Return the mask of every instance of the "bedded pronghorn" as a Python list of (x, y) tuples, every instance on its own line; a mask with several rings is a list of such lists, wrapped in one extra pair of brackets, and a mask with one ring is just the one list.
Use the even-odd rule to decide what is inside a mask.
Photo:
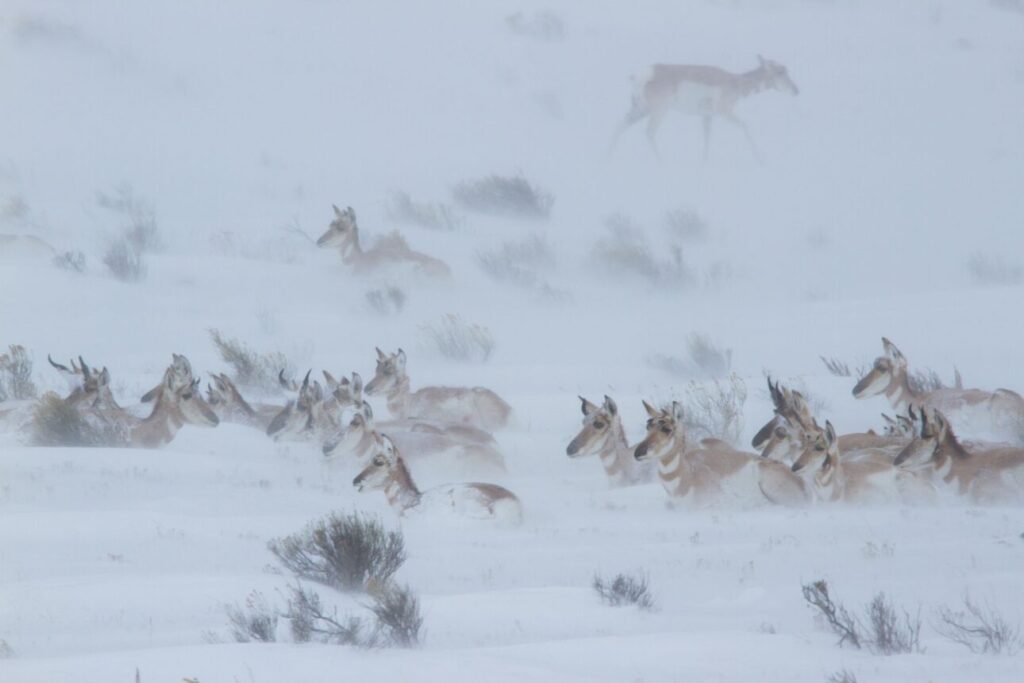
[(77, 366), (72, 358), (70, 367), (57, 363), (48, 355), (47, 360), (61, 375), (68, 383), (71, 393), (65, 398), (65, 402), (76, 407), (83, 408), (118, 411), (123, 410), (114, 397), (109, 385), (110, 379), (110, 372), (105, 366), (98, 372), (88, 366), (79, 355)]
[(905, 470), (930, 474), (936, 490), (967, 496), (976, 503), (1024, 502), (1024, 449), (1005, 445), (966, 445), (957, 438), (946, 416), (939, 409), (925, 408), (920, 411), (920, 427), (913, 440), (896, 458), (895, 464)]
[(612, 149), (625, 129), (647, 118), (647, 136), (653, 150), (657, 155), (656, 133), (666, 114), (671, 110), (702, 117), (703, 126), (703, 156), (708, 159), (712, 121), (716, 118), (729, 122), (741, 130), (753, 154), (759, 158), (757, 147), (746, 125), (734, 112), (735, 105), (742, 99), (763, 90), (776, 90), (796, 95), (799, 91), (782, 64), (758, 56), (759, 65), (746, 73), (735, 74), (717, 67), (696, 65), (654, 64), (646, 80), (636, 81), (631, 108), (613, 135)]
[[(277, 440), (287, 437), (296, 440), (317, 440), (322, 444), (340, 431), (342, 424), (342, 413), (346, 408), (363, 406), (363, 389), (361, 377), (353, 372), (351, 383), (346, 377), (338, 381), (328, 372), (323, 373), (329, 385), (328, 391), (317, 381), (310, 382), (310, 370), (297, 388), (297, 397), (280, 410), (267, 427), (267, 434)], [(284, 379), (283, 371), (279, 378), (284, 388), (291, 389), (295, 384)]]
[(505, 470), (504, 458), (492, 437), (485, 432), (470, 430), (458, 425), (445, 426), (421, 421), (392, 421), (379, 425), (375, 423), (371, 406), (364, 402), (354, 413), (346, 428), (324, 443), (323, 452), (326, 457), (333, 457), (349, 454), (360, 460), (373, 454), (384, 431), (400, 451), (417, 460), (447, 463), (459, 470), (467, 472)]
[(368, 395), (384, 394), (389, 412), (396, 418), (420, 418), (443, 423), (452, 423), (469, 425), (489, 431), (503, 428), (508, 422), (511, 412), (510, 406), (493, 391), (480, 387), (445, 387), (427, 386), (412, 393), (406, 369), (406, 355), (402, 349), (392, 354), (386, 354), (378, 348), (375, 376), (364, 388)]
[(403, 516), (411, 512), (424, 513), (447, 513), (467, 518), (490, 519), (516, 524), (521, 521), (522, 514), (520, 501), (512, 492), (500, 486), (487, 483), (462, 483), (441, 485), (422, 491), (416, 486), (400, 453), (388, 436), (379, 436), (376, 449), (369, 463), (353, 480), (353, 485), (359, 490), (383, 490), (390, 504)]
[(655, 470), (651, 463), (640, 463), (633, 456), (633, 450), (628, 444), (617, 405), (610, 397), (606, 396), (600, 407), (581, 396), (583, 419), (582, 429), (569, 444), (566, 451), (570, 458), (595, 455), (599, 457), (611, 484), (615, 486), (628, 486), (653, 481)]
[(998, 389), (993, 392), (975, 389), (943, 388), (927, 391), (916, 390), (910, 383), (907, 359), (891, 341), (882, 337), (884, 354), (877, 358), (868, 373), (858, 381), (852, 391), (855, 398), (862, 399), (884, 394), (897, 413), (904, 413), (910, 406), (925, 407), (940, 410), (946, 415), (956, 420), (958, 424), (980, 422), (976, 426), (979, 431), (990, 432), (995, 436), (1016, 441), (1024, 441), (1024, 398), (1015, 392), (1005, 389)]
[(401, 235), (395, 232), (379, 238), (371, 248), (364, 250), (360, 243), (355, 211), (349, 206), (343, 212), (336, 205), (332, 205), (335, 216), (327, 230), (316, 242), (319, 247), (330, 247), (339, 249), (343, 262), (358, 272), (366, 272), (377, 271), (398, 266), (411, 266), (417, 273), (436, 278), (450, 278), (450, 269), (443, 261), (411, 249)]
[(265, 431), (274, 417), (281, 412), (283, 406), (258, 403), (251, 403), (244, 398), (232, 380), (224, 373), (211, 374), (213, 385), (207, 384), (207, 402), (214, 410), (221, 421), (249, 426)]
[(684, 498), (698, 505), (724, 501), (750, 505), (769, 502), (793, 506), (804, 505), (809, 499), (804, 482), (782, 463), (737, 450), (718, 439), (707, 439), (691, 446), (686, 439), (682, 406), (676, 401), (667, 409), (659, 410), (644, 402), (644, 407), (649, 416), (646, 438), (635, 447), (634, 456), (639, 461), (658, 460), (658, 475), (669, 496)]

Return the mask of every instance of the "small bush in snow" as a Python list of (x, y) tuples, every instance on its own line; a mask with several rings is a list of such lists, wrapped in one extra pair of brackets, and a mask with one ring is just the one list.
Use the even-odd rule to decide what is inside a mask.
[(452, 360), (482, 362), (490, 358), (495, 346), (494, 337), (487, 328), (476, 324), (465, 322), (460, 316), (453, 314), (445, 314), (437, 324), (424, 325), (420, 327), (425, 346)]
[(538, 271), (550, 269), (555, 264), (555, 258), (551, 249), (539, 235), (532, 235), (523, 240), (506, 242), (497, 248), (490, 251), (477, 252), (477, 262), (486, 275), (497, 281), (528, 287), (539, 286), (541, 281)]
[(232, 635), (237, 642), (244, 643), (255, 641), (260, 642), (274, 642), (276, 638), (276, 631), (278, 620), (278, 615), (276, 609), (268, 604), (263, 594), (257, 591), (252, 591), (248, 596), (243, 606), (236, 605), (228, 606), (226, 610)]
[(63, 252), (54, 257), (52, 262), (55, 267), (65, 270), (78, 273), (84, 273), (86, 266), (86, 262), (85, 255), (80, 250), (72, 250)]
[(852, 672), (846, 669), (842, 669), (830, 675), (827, 680), (827, 683), (858, 683), (856, 675)]
[(336, 609), (326, 609), (317, 593), (300, 585), (291, 587), (287, 610), (284, 615), (289, 620), (293, 639), (297, 642), (318, 642), (369, 648), (414, 647), (419, 645), (423, 622), (417, 597), (408, 588), (389, 585), (376, 590), (371, 594), (372, 602), (367, 606), (373, 616), (372, 624), (368, 626), (364, 619), (351, 616), (339, 617)]
[(240, 387), (258, 390), (267, 393), (280, 392), (279, 375), (282, 370), (291, 370), (290, 364), (284, 354), (277, 352), (259, 354), (240, 340), (223, 336), (217, 329), (210, 329), (209, 334), (223, 361), (232, 366), (234, 382)]
[(719, 345), (707, 335), (696, 333), (689, 336), (687, 340), (687, 350), (691, 365), (700, 376), (711, 378), (720, 378), (728, 376), (732, 369), (732, 350)]
[(707, 225), (704, 219), (694, 211), (687, 209), (677, 209), (665, 213), (665, 227), (669, 234), (682, 241), (692, 243), (705, 241), (707, 234)]
[(505, 23), (509, 30), (516, 35), (542, 41), (557, 41), (563, 39), (566, 34), (566, 27), (564, 21), (557, 15), (548, 11), (536, 11), (529, 15), (520, 11), (506, 17)]
[(0, 659), (6, 659), (14, 657), (15, 652), (11, 646), (4, 640), (0, 638)]
[(399, 313), (404, 307), (406, 300), (406, 296), (403, 290), (395, 286), (388, 286), (367, 291), (365, 296), (370, 308), (381, 315), (391, 315)]
[(315, 640), (322, 643), (330, 643), (342, 645), (359, 645), (364, 641), (362, 620), (355, 617), (339, 617), (336, 610), (325, 609), (318, 594), (300, 585), (290, 587), (290, 594), (286, 611), (283, 616), (289, 620), (293, 639), (297, 642), (309, 642)]
[(944, 637), (969, 649), (975, 653), (1014, 654), (1024, 646), (1019, 626), (1011, 624), (1000, 613), (990, 606), (983, 607), (972, 601), (969, 596), (963, 596), (963, 610), (954, 610), (946, 606), (941, 607), (937, 612), (935, 630)]
[(124, 239), (139, 252), (151, 251), (159, 248), (161, 240), (158, 226), (152, 206), (147, 202), (136, 196), (133, 189), (130, 185), (122, 185), (115, 189), (111, 196), (101, 192), (97, 194), (97, 202), (99, 206), (121, 215), (126, 223), (122, 227)]
[(802, 586), (803, 597), (808, 604), (816, 608), (834, 633), (840, 637), (838, 645), (850, 644), (859, 650), (862, 646), (862, 641), (857, 622), (851, 613), (841, 604), (834, 602), (830, 594), (827, 582), (822, 579)]
[(690, 382), (683, 400), (686, 428), (695, 440), (710, 437), (718, 438), (733, 444), (738, 442), (743, 429), (743, 409), (747, 396), (746, 385), (741, 378), (734, 374), (725, 379), (701, 383), (694, 381)]
[(450, 207), (441, 203), (414, 202), (408, 193), (398, 191), (391, 194), (385, 206), (385, 215), (390, 221), (410, 224), (437, 230), (452, 230), (461, 226), (463, 219)]
[(30, 439), (32, 444), (38, 446), (89, 447), (111, 447), (124, 446), (129, 439), (121, 426), (105, 421), (102, 417), (95, 415), (84, 415), (56, 394), (49, 391), (41, 397), (34, 410), (30, 428)]
[(522, 175), (508, 176), (491, 175), (479, 179), (463, 181), (453, 189), (453, 195), (456, 201), (466, 208), (484, 214), (532, 219), (546, 219), (549, 215), (554, 202), (552, 195), (527, 181)]
[(867, 368), (857, 368), (856, 371), (850, 369), (849, 364), (842, 360), (835, 357), (831, 357), (819, 356), (829, 373), (834, 376), (841, 377), (852, 377), (855, 371), (859, 378), (863, 376), (867, 373)]
[(842, 605), (832, 601), (826, 581), (820, 580), (802, 587), (805, 602), (817, 608), (832, 630), (840, 637), (839, 646), (848, 643), (859, 649), (865, 647), (875, 654), (888, 655), (902, 653), (921, 652), (920, 637), (921, 622), (919, 617), (903, 610), (897, 610), (888, 598), (882, 593), (878, 593), (866, 607), (864, 613), (864, 620), (857, 618)]
[(11, 345), (7, 353), (0, 355), (0, 401), (11, 399), (18, 400), (28, 400), (36, 397), (37, 389), (32, 379), (33, 363), (31, 357), (22, 345)]
[(379, 519), (356, 513), (332, 514), (311, 524), (301, 532), (269, 542), (269, 549), (295, 576), (324, 584), (343, 591), (359, 591), (385, 586), (406, 559), (403, 535), (399, 532), (385, 530)]
[(409, 648), (419, 645), (423, 622), (418, 599), (410, 588), (388, 584), (372, 593), (373, 602), (369, 607), (375, 618), (375, 627), (368, 643), (375, 647), (394, 647)]
[(654, 601), (649, 589), (648, 579), (645, 574), (628, 575), (619, 573), (609, 581), (596, 574), (591, 585), (603, 603), (612, 606), (634, 605), (642, 609), (648, 610), (653, 607)]
[(596, 242), (591, 251), (591, 259), (603, 274), (610, 274), (615, 276), (636, 278), (656, 286), (679, 286), (694, 283), (694, 275), (683, 261), (681, 249), (677, 246), (671, 246), (668, 258), (660, 259), (656, 257), (642, 230), (621, 214), (615, 214), (607, 219), (608, 236)]
[(126, 237), (121, 237), (113, 241), (108, 247), (104, 253), (102, 261), (116, 278), (124, 282), (139, 282), (145, 277), (147, 271), (142, 252), (137, 245)]
[(1024, 279), (1024, 268), (1019, 264), (1010, 262), (999, 256), (990, 256), (975, 252), (967, 260), (967, 268), (975, 284), (990, 286), (1010, 286), (1020, 284)]

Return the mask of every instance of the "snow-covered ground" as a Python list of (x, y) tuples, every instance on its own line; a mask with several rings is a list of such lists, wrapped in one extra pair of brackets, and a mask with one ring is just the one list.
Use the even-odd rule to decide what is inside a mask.
[[(610, 490), (597, 459), (569, 460), (564, 448), (580, 428), (579, 395), (617, 399), (631, 443), (642, 437), (642, 403), (687, 396), (689, 380), (650, 359), (685, 355), (690, 334), (705, 334), (732, 350), (732, 368), (747, 386), (742, 445), (771, 414), (764, 372), (806, 390), (841, 433), (880, 427), (884, 400), (854, 401), (851, 379), (828, 375), (819, 354), (862, 365), (879, 354), (882, 334), (897, 342), (914, 367), (933, 367), (948, 381), (957, 367), (970, 387), (1024, 389), (1020, 322), (1024, 156), (1024, 17), (1011, 2), (714, 2), (576, 3), (552, 10), (565, 26), (562, 39), (544, 40), (510, 31), (505, 17), (547, 9), (530, 3), (143, 2), (7, 0), (0, 8), (0, 234), (30, 234), (87, 258), (83, 274), (57, 268), (32, 252), (0, 252), (0, 342), (29, 348), (39, 389), (64, 390), (45, 355), (109, 366), (116, 397), (131, 405), (158, 381), (173, 352), (187, 354), (197, 372), (227, 371), (207, 333), (213, 327), (262, 351), (282, 351), (299, 373), (309, 367), (372, 377), (376, 347), (407, 350), (413, 388), (430, 384), (487, 385), (513, 405), (512, 425), (497, 434), (509, 471), (493, 480), (521, 497), (525, 523), (512, 529), (426, 516), (400, 520), (377, 492), (355, 492), (355, 463), (326, 463), (315, 445), (277, 443), (246, 427), (186, 428), (162, 450), (32, 448), (15, 432), (0, 434), (0, 638), (14, 654), (0, 660), (0, 682), (45, 682), (178, 681), (484, 680), (489, 681), (821, 681), (845, 668), (862, 681), (1021, 681), (1022, 657), (976, 655), (936, 635), (933, 610), (969, 595), (1024, 623), (1024, 514), (1014, 508), (918, 507), (692, 510), (672, 507), (659, 485)], [(265, 544), (333, 510), (370, 510), (404, 531), (410, 558), (397, 577), (422, 597), (426, 636), (421, 649), (367, 651), (328, 645), (228, 643), (225, 609), (257, 589), (279, 604), (288, 583)], [(741, 72), (754, 67), (758, 53), (786, 64), (801, 94), (760, 93), (738, 106), (765, 158), (758, 164), (738, 131), (717, 123), (703, 164), (699, 120), (670, 116), (661, 132), (659, 160), (637, 125), (608, 153), (611, 132), (629, 107), (632, 77), (656, 62), (706, 63)], [(923, 653), (885, 657), (840, 647), (802, 600), (800, 585), (821, 578), (851, 607), (882, 591), (923, 618)], [(448, 284), (355, 275), (295, 231), (318, 237), (332, 218), (331, 203), (355, 208), (364, 240), (399, 228), (413, 247), (448, 262), (454, 275)], [(697, 283), (684, 288), (615, 275), (591, 259), (613, 213), (629, 217), (664, 263), (676, 241)], [(137, 284), (111, 278), (101, 257), (126, 218), (96, 201), (128, 185), (154, 211), (162, 241)], [(451, 188), (465, 179), (518, 172), (554, 195), (551, 217), (537, 221), (481, 216), (453, 205)], [(496, 283), (479, 267), (477, 254), (536, 234), (547, 243), (555, 262), (539, 271), (545, 287)], [(455, 362), (432, 350), (423, 329), (450, 312), (490, 330), (496, 346), (487, 362)], [(651, 612), (603, 606), (589, 586), (594, 574), (646, 571), (656, 600)], [(387, 200), (394, 191), (456, 207), (462, 225), (440, 232), (388, 219)], [(706, 223), (706, 240), (681, 241), (663, 226), (666, 211), (691, 210)], [(398, 315), (380, 315), (367, 304), (366, 291), (388, 283), (402, 287), (408, 300)], [(458, 475), (421, 463), (412, 472), (424, 487)], [(971, 260), (1005, 278), (998, 286), (972, 275)]]

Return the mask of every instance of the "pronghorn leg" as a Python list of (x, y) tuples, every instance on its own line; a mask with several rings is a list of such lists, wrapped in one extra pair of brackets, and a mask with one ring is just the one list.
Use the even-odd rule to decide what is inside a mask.
[(744, 134), (749, 147), (756, 160), (760, 162), (763, 161), (759, 150), (746, 124), (734, 114), (728, 113), (722, 117), (729, 121), (742, 130)]
[(656, 141), (656, 134), (665, 114), (665, 110), (661, 109), (654, 109), (648, 114), (647, 132), (647, 136), (652, 149), (656, 157), (660, 158)]
[(712, 116), (707, 114), (703, 116), (703, 158), (706, 163), (709, 158), (709, 145), (712, 122)]

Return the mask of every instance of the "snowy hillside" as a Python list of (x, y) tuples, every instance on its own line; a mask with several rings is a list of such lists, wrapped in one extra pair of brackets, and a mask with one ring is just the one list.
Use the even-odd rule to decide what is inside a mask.
[[(965, 595), (1024, 627), (1024, 516), (1014, 504), (976, 505), (966, 497), (923, 504), (691, 505), (671, 500), (658, 482), (612, 488), (596, 456), (569, 458), (565, 449), (581, 430), (580, 399), (614, 398), (630, 447), (645, 438), (646, 408), (681, 401), (693, 420), (701, 399), (723, 395), (739, 408), (720, 435), (742, 450), (774, 412), (765, 375), (803, 393), (822, 426), (827, 418), (841, 434), (883, 429), (884, 396), (857, 401), (850, 392), (890, 338), (916, 369), (975, 388), (1023, 390), (1024, 216), (1024, 10), (1019, 2), (936, 0), (925, 2), (748, 1), (533, 3), (149, 2), (6, 0), (0, 11), (0, 354), (21, 344), (31, 360), (36, 396), (70, 391), (47, 357), (109, 369), (112, 396), (138, 416), (175, 353), (187, 356), (203, 391), (214, 372), (239, 377), (211, 340), (211, 330), (268, 360), (243, 390), (250, 402), (282, 407), (297, 392), (280, 389), (275, 377), (374, 376), (378, 353), (404, 349), (411, 386), (483, 386), (511, 405), (509, 425), (493, 433), (506, 467), (476, 467), (405, 454), (421, 490), (450, 481), (485, 481), (513, 491), (523, 507), (520, 526), (429, 513), (400, 516), (379, 491), (358, 492), (351, 481), (370, 460), (323, 456), (319, 441), (288, 441), (223, 418), (213, 430), (187, 425), (162, 449), (35, 446), (27, 421), (35, 404), (0, 386), (0, 681), (16, 683), (197, 681), (562, 681), (1013, 682), (1024, 680), (1024, 655), (975, 653), (941, 635), (941, 608), (962, 609)], [(295, 582), (266, 545), (334, 512), (364, 511), (404, 535), (408, 559), (395, 575), (422, 603), (423, 642), (410, 650), (296, 642), (282, 617), (273, 643), (234, 643), (226, 613), (256, 591), (281, 610)], [(757, 160), (739, 127), (715, 118), (704, 162), (701, 118), (669, 112), (652, 151), (641, 121), (610, 143), (655, 63), (714, 65), (735, 73), (756, 69), (759, 55), (784, 65), (800, 93), (757, 91), (735, 105), (761, 154)], [(917, 651), (886, 656), (839, 641), (800, 592), (819, 579), (856, 614), (879, 592), (922, 621)], [(338, 216), (353, 207), (363, 247), (405, 245), (447, 265), (450, 277), (429, 277), (415, 267), (381, 268), (314, 244)], [(647, 577), (654, 607), (604, 605), (590, 584), (622, 573)], [(341, 614), (366, 614), (369, 599), (303, 581)], [(495, 202), (488, 177), (522, 178), (526, 198)], [(981, 420), (957, 423), (957, 434), (974, 439), (1002, 439)], [(385, 396), (367, 395), (377, 421), (390, 417)], [(444, 339), (446, 323), (460, 326), (466, 350)], [(849, 365), (849, 377), (828, 371), (821, 356)]]

